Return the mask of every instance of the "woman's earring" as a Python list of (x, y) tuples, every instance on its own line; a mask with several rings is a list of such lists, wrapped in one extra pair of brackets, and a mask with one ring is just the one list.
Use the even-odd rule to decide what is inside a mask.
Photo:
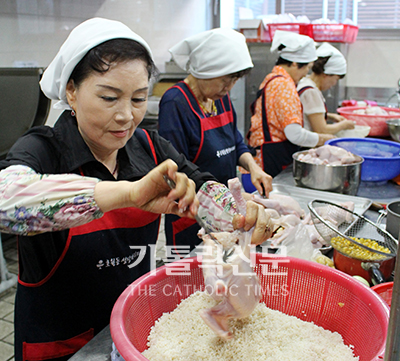
[(71, 116), (75, 117), (76, 114), (74, 110), (72, 108), (71, 112)]

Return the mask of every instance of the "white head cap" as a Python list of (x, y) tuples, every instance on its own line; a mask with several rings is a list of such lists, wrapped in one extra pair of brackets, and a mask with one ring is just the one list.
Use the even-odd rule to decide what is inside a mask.
[(249, 68), (254, 67), (249, 53), (245, 38), (242, 34), (232, 29), (218, 28), (203, 32), (185, 39), (174, 46), (169, 50), (175, 62), (184, 70), (190, 73), (195, 77), (201, 79), (209, 79), (227, 75)]
[(100, 18), (92, 18), (82, 23), (73, 29), (55, 57), (45, 71), (40, 82), (41, 89), (48, 98), (61, 101), (56, 103), (54, 107), (60, 109), (70, 109), (66, 97), (66, 85), (73, 70), (80, 61), (91, 49), (100, 44), (109, 40), (119, 38), (132, 39), (143, 45), (152, 57), (151, 50), (146, 41), (121, 22)]
[[(293, 62), (300, 63), (309, 63), (315, 61), (317, 58), (315, 45), (313, 39), (305, 35), (296, 34), (292, 32), (277, 30), (274, 35), (271, 47), (271, 52), (278, 51), (279, 56), (283, 59)], [(277, 50), (282, 45), (285, 47), (281, 50)]]
[(334, 47), (327, 43), (323, 43), (322, 45), (318, 47), (317, 52), (317, 57), (330, 57), (324, 66), (324, 73), (330, 75), (345, 75), (347, 71), (347, 64), (345, 59), (342, 53)]

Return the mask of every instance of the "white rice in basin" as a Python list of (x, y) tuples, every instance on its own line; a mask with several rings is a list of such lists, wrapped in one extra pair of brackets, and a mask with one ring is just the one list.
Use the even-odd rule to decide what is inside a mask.
[(290, 361), (349, 361), (360, 360), (354, 356), (352, 349), (344, 344), (340, 334), (326, 330), (313, 324), (268, 308), (261, 302), (247, 319), (230, 320), (230, 328), (234, 334), (234, 339), (229, 341), (223, 341), (213, 333), (200, 317), (198, 310), (211, 307), (217, 303), (205, 292), (198, 291), (180, 303), (172, 313), (164, 313), (156, 322), (152, 328), (148, 340), (148, 348), (142, 354), (151, 361), (193, 361), (202, 360), (209, 361), (213, 360), (224, 361), (228, 360), (265, 361), (285, 360)]

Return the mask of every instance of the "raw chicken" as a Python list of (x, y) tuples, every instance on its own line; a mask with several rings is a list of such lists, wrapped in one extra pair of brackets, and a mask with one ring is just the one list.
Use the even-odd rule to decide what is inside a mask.
[[(235, 231), (233, 232), (222, 232), (203, 235), (203, 239), (206, 251), (203, 255), (202, 266), (206, 289), (216, 301), (220, 301), (217, 305), (209, 309), (204, 309), (200, 311), (200, 315), (206, 324), (220, 337), (226, 340), (232, 339), (233, 335), (228, 326), (228, 320), (232, 318), (243, 318), (249, 316), (261, 299), (261, 289), (257, 275), (253, 272), (250, 260), (250, 250), (251, 234), (247, 232)], [(233, 247), (234, 253), (227, 258), (225, 263), (222, 258), (222, 247), (212, 240), (212, 235), (227, 248)]]
[(264, 198), (258, 195), (252, 194), (252, 200), (257, 203), (262, 205), (268, 209), (274, 209), (281, 215), (289, 215), (291, 214), (296, 216), (299, 218), (304, 218), (305, 214), (304, 210), (300, 207), (299, 203), (291, 197), (286, 195), (270, 193), (269, 198)]
[(368, 106), (368, 107), (360, 109), (357, 109), (352, 112), (355, 114), (359, 114), (376, 115), (388, 115), (388, 112), (382, 108), (378, 106)]
[(242, 194), (242, 186), (240, 181), (238, 177), (231, 179), (228, 180), (228, 187), (232, 195), (235, 200), (239, 213), (245, 215), (246, 213), (246, 202), (243, 197)]
[[(233, 335), (230, 331), (228, 325), (228, 320), (232, 318), (243, 318), (249, 316), (261, 299), (261, 289), (257, 275), (253, 271), (250, 260), (251, 238), (251, 232), (246, 232), (239, 230), (231, 232), (222, 232), (207, 234), (203, 234), (202, 238), (205, 246), (202, 263), (203, 273), (206, 289), (219, 304), (209, 309), (204, 309), (200, 311), (200, 315), (204, 321), (217, 335), (226, 340), (232, 339)], [(246, 215), (246, 203), (241, 194), (241, 184), (238, 178), (228, 180), (228, 185), (240, 213)], [(224, 256), (224, 250), (227, 252), (228, 256)]]
[[(316, 207), (315, 210), (319, 216), (332, 225), (339, 227), (343, 223), (350, 223), (355, 219), (351, 213), (334, 206), (334, 207), (327, 205), (326, 206)], [(355, 206), (353, 201), (349, 201), (338, 204), (341, 206), (353, 212)]]
[(339, 165), (356, 163), (358, 160), (355, 155), (340, 147), (328, 145), (324, 145), (317, 148), (310, 149), (307, 153), (303, 153), (299, 154), (298, 159), (300, 161), (313, 164)]

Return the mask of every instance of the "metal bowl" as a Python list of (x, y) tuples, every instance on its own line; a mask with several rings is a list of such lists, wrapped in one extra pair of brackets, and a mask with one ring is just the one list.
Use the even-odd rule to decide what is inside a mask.
[(388, 127), (391, 138), (397, 142), (400, 142), (400, 118), (398, 119), (391, 119), (386, 121), (386, 123)]
[(300, 151), (293, 154), (293, 175), (296, 186), (350, 195), (356, 195), (361, 181), (361, 166), (364, 160), (362, 157), (355, 155), (357, 159), (356, 163), (341, 165), (320, 165), (304, 162), (298, 160), (299, 155), (308, 153), (308, 150)]

